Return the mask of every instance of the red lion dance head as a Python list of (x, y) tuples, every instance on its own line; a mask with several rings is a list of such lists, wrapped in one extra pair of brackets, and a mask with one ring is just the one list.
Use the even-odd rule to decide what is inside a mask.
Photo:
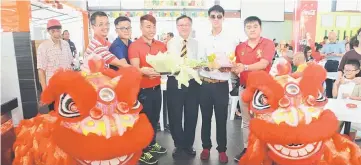
[(345, 137), (338, 134), (338, 123), (337, 119), (332, 111), (323, 109), (324, 105), (327, 103), (327, 99), (323, 94), (323, 89), (322, 85), (326, 77), (326, 72), (322, 67), (315, 64), (310, 64), (304, 71), (301, 77), (297, 76), (289, 75), (285, 68), (279, 67), (280, 74), (276, 77), (272, 77), (267, 73), (263, 71), (259, 71), (251, 73), (247, 82), (247, 87), (242, 97), (245, 102), (249, 103), (250, 113), (254, 116), (250, 123), (250, 132), (248, 148), (246, 154), (241, 158), (240, 165), (270, 165), (274, 164), (281, 165), (361, 165), (361, 152), (359, 147)]
[(32, 119), (22, 121), (16, 131), (17, 137), (14, 147), (16, 157), (13, 164), (30, 165), (36, 164), (53, 165), (65, 165), (80, 164), (84, 165), (95, 164), (121, 165), (136, 164), (139, 159), (143, 148), (149, 144), (153, 135), (152, 127), (144, 114), (139, 114), (143, 106), (137, 101), (137, 97), (140, 87), (141, 73), (135, 68), (122, 68), (117, 71), (104, 68), (104, 61), (100, 60), (89, 60), (89, 71), (76, 72), (63, 70), (59, 71), (51, 78), (48, 86), (42, 94), (41, 100), (45, 103), (49, 104), (55, 101), (55, 110), (47, 114), (39, 115)]

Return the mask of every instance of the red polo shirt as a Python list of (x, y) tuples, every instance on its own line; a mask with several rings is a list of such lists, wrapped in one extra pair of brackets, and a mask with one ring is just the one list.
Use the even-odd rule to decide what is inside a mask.
[[(245, 65), (250, 65), (258, 62), (262, 59), (269, 61), (269, 65), (265, 68), (265, 71), (269, 72), (271, 68), (275, 50), (275, 47), (273, 41), (261, 37), (258, 44), (252, 49), (248, 44), (248, 40), (238, 45), (235, 50), (236, 60), (237, 63), (241, 63)], [(240, 74), (240, 84), (245, 85), (246, 83), (247, 78), (250, 71), (245, 71)]]
[[(133, 42), (130, 46), (128, 50), (128, 56), (129, 60), (133, 58), (139, 58), (140, 64), (139, 68), (146, 67), (152, 67), (146, 61), (146, 57), (148, 54), (152, 55), (156, 55), (159, 51), (164, 52), (167, 50), (165, 44), (159, 41), (155, 40), (154, 39), (150, 46), (149, 44), (145, 42), (143, 38), (142, 37), (137, 40)], [(160, 85), (160, 77), (155, 78), (151, 79), (144, 75), (140, 85), (141, 88), (148, 88)]]

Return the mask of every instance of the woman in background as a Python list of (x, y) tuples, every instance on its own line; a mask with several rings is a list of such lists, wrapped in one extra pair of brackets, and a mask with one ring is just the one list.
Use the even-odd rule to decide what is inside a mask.
[(305, 58), (306, 62), (313, 60), (312, 53), (313, 53), (311, 47), (310, 46), (306, 46), (304, 49), (303, 53)]
[(321, 50), (323, 46), (320, 44), (316, 44), (316, 50), (314, 52), (313, 51), (311, 55), (315, 62), (319, 62), (319, 61), (323, 60), (323, 56), (321, 56), (320, 51)]
[(345, 44), (345, 48), (346, 52), (350, 51), (351, 50), (351, 46), (350, 42), (346, 42)]

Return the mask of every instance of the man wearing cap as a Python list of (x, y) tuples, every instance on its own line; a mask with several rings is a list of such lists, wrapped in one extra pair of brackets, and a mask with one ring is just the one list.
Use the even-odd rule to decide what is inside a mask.
[(107, 36), (109, 31), (109, 27), (110, 25), (107, 14), (103, 12), (97, 11), (91, 15), (90, 20), (91, 25), (94, 32), (93, 38), (91, 40), (84, 54), (84, 58), (83, 69), (88, 67), (87, 66), (87, 61), (91, 56), (96, 55), (100, 55), (104, 60), (107, 65), (111, 65), (117, 67), (126, 67), (131, 66), (127, 63), (126, 59), (120, 59), (116, 58), (116, 56), (109, 51), (109, 46), (110, 48), (111, 44), (107, 39)]
[[(39, 45), (37, 52), (37, 65), (39, 80), (43, 91), (45, 89), (49, 80), (54, 74), (57, 70), (61, 68), (70, 70), (73, 58), (69, 44), (66, 41), (62, 40), (61, 31), (62, 26), (59, 21), (55, 19), (48, 20), (47, 27), (48, 33), (51, 35), (50, 39), (46, 40)], [(49, 110), (54, 110), (54, 104), (49, 105)]]

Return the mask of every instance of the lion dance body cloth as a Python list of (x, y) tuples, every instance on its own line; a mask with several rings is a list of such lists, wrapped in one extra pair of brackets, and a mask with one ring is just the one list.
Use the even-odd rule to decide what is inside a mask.
[(15, 156), (14, 165), (96, 165), (102, 164), (113, 165), (132, 165), (137, 163), (141, 154), (143, 149), (149, 144), (153, 136), (153, 130), (147, 118), (144, 114), (139, 114), (142, 108), (142, 106), (137, 99), (141, 77), (141, 73), (135, 68), (122, 68), (117, 71), (104, 68), (104, 61), (100, 60), (89, 60), (89, 70), (80, 72), (60, 70), (50, 79), (48, 87), (43, 92), (41, 98), (42, 102), (48, 104), (55, 101), (55, 110), (47, 114), (41, 114), (31, 119), (22, 121), (16, 129), (17, 138), (14, 146)]
[(341, 165), (361, 165), (361, 153), (360, 148), (346, 137), (338, 133), (339, 124), (336, 117), (332, 111), (323, 108), (327, 102), (327, 98), (323, 94), (323, 89), (322, 84), (326, 77), (326, 72), (322, 67), (315, 64), (311, 64), (306, 68), (301, 77), (288, 74), (289, 66), (279, 67), (280, 75), (273, 77), (263, 71), (259, 71), (251, 73), (247, 82), (247, 87), (242, 97), (245, 102), (249, 104), (250, 112), (254, 117), (250, 122), (250, 133), (247, 151), (240, 161), (239, 165)]

